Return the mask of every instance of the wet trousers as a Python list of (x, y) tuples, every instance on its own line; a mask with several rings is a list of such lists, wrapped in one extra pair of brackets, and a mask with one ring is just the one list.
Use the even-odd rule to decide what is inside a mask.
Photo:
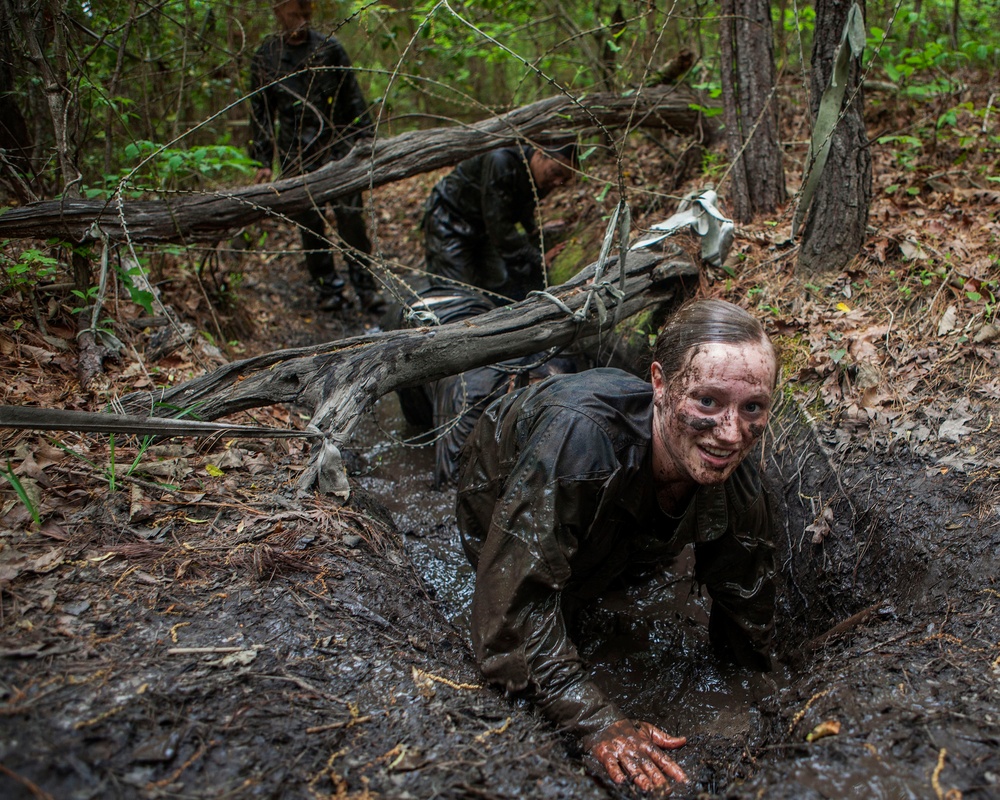
[[(365, 224), (361, 193), (336, 198), (331, 204), (334, 213), (339, 237), (343, 242), (342, 256), (347, 266), (349, 278), (357, 291), (375, 291), (375, 282), (369, 268), (371, 247)], [(291, 219), (300, 226), (302, 244), (307, 268), (313, 282), (323, 289), (334, 289), (340, 284), (330, 243), (326, 234), (326, 219), (321, 208), (314, 205), (304, 211), (293, 215)]]

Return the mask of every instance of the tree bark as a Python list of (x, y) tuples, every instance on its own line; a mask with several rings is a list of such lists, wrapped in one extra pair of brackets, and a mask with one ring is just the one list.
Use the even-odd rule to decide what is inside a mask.
[(723, 66), (722, 70), (723, 104), (727, 143), (731, 164), (731, 200), (734, 218), (742, 222), (750, 222), (757, 214), (774, 212), (787, 198), (779, 141), (777, 104), (775, 94), (776, 78), (773, 47), (773, 30), (768, 0), (748, 0), (738, 3), (733, 0), (723, 0), (720, 27), (720, 47)]
[(568, 132), (586, 133), (613, 128), (660, 127), (684, 133), (704, 132), (707, 122), (694, 107), (705, 100), (681, 86), (640, 90), (629, 97), (607, 94), (594, 94), (579, 101), (562, 96), (543, 100), (469, 126), (415, 131), (354, 148), (347, 156), (314, 172), (269, 184), (255, 185), (169, 200), (135, 201), (65, 199), (40, 203), (11, 210), (0, 217), (0, 238), (60, 237), (76, 241), (94, 241), (103, 232), (111, 241), (154, 242), (186, 242), (194, 240), (212, 240), (269, 215), (294, 213), (307, 207), (449, 165), (490, 150), (527, 140), (543, 143), (565, 139)]
[[(81, 174), (77, 165), (77, 154), (74, 140), (78, 107), (77, 101), (68, 85), (68, 59), (63, 8), (56, 2), (32, 3), (21, 0), (15, 5), (7, 5), (7, 15), (13, 23), (10, 30), (4, 31), (5, 37), (15, 33), (21, 39), (17, 44), (24, 48), (25, 56), (34, 66), (41, 80), (52, 123), (57, 156), (63, 181), (63, 194), (68, 197), (79, 196)], [(51, 47), (45, 48), (45, 25), (51, 25)], [(51, 59), (46, 50), (51, 50)]]
[[(798, 267), (805, 274), (815, 274), (844, 268), (856, 257), (865, 239), (872, 192), (872, 163), (863, 116), (863, 97), (860, 83), (862, 72), (859, 59), (852, 62), (840, 119), (832, 135), (829, 155), (809, 211), (799, 254)], [(818, 111), (820, 100), (829, 81), (850, 8), (856, 1), (864, 16), (865, 8), (864, 0), (817, 0), (811, 80), (811, 103), (814, 117)]]
[[(418, 385), (479, 366), (559, 347), (612, 328), (614, 324), (652, 304), (669, 300), (682, 288), (681, 278), (688, 276), (695, 280), (699, 269), (680, 248), (668, 243), (665, 252), (633, 251), (627, 255), (622, 299), (616, 302), (601, 280), (594, 287), (595, 263), (567, 283), (549, 290), (570, 312), (540, 294), (467, 320), (440, 326), (384, 332), (316, 346), (279, 351), (228, 365), (171, 389), (130, 394), (121, 401), (126, 414), (172, 416), (194, 413), (201, 420), (211, 420), (240, 411), (278, 403), (296, 404), (313, 410), (312, 423), (338, 446), (345, 441), (362, 414), (381, 396), (398, 389)], [(306, 490), (320, 481), (325, 444), (314, 453), (313, 462), (302, 481)], [(606, 270), (617, 287), (617, 259), (610, 259)], [(604, 304), (609, 313), (597, 313), (598, 305)], [(589, 313), (574, 316), (588, 304)]]
[(9, 183), (10, 187), (23, 204), (36, 199), (33, 183), (31, 160), (32, 141), (18, 101), (15, 82), (15, 51), (9, 33), (14, 23), (8, 3), (0, 1), (0, 29), (7, 33), (0, 40), (0, 176)]

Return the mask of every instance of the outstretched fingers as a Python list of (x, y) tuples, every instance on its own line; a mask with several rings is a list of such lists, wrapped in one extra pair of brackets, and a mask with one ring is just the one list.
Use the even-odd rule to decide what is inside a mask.
[(663, 781), (664, 783), (667, 777), (676, 782), (686, 783), (688, 779), (685, 773), (678, 764), (668, 757), (663, 751), (656, 747), (650, 747), (647, 753), (649, 759), (655, 766), (657, 774), (664, 776)]
[(619, 784), (629, 779), (640, 790), (647, 791), (655, 789), (663, 793), (670, 792), (670, 780), (677, 782), (687, 782), (687, 774), (663, 751), (680, 748), (687, 741), (682, 737), (671, 737), (648, 723), (638, 721), (620, 720), (593, 737), (588, 747), (591, 753), (603, 766), (612, 780)]
[(625, 782), (629, 777), (619, 764), (618, 756), (611, 754), (594, 753), (595, 757), (604, 768), (613, 782), (617, 784)]
[[(656, 790), (663, 794), (668, 794), (671, 790), (667, 777), (648, 754), (636, 753), (624, 753), (619, 756), (620, 765), (624, 768), (623, 780), (616, 780), (616, 783), (622, 783), (626, 776), (639, 790), (648, 791)], [(608, 775), (612, 775), (610, 769)]]
[(686, 743), (686, 737), (674, 737), (667, 734), (659, 728), (647, 722), (636, 722), (637, 726), (644, 730), (653, 742), (659, 747), (663, 749), (674, 750), (683, 747)]

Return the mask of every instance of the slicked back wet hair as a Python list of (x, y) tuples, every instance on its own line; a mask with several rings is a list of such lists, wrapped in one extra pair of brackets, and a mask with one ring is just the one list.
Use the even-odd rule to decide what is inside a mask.
[(703, 345), (714, 343), (734, 344), (766, 343), (777, 361), (774, 348), (759, 321), (745, 310), (729, 302), (713, 299), (686, 301), (665, 324), (658, 335), (654, 349), (654, 360), (660, 364), (665, 380), (670, 381), (684, 369), (696, 349)]

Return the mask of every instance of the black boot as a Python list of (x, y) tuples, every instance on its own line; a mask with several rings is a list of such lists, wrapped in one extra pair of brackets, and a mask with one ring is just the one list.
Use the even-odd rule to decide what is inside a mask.
[(345, 282), (334, 272), (328, 276), (314, 280), (318, 295), (318, 309), (325, 311), (338, 311), (342, 309), (346, 302), (344, 295)]

